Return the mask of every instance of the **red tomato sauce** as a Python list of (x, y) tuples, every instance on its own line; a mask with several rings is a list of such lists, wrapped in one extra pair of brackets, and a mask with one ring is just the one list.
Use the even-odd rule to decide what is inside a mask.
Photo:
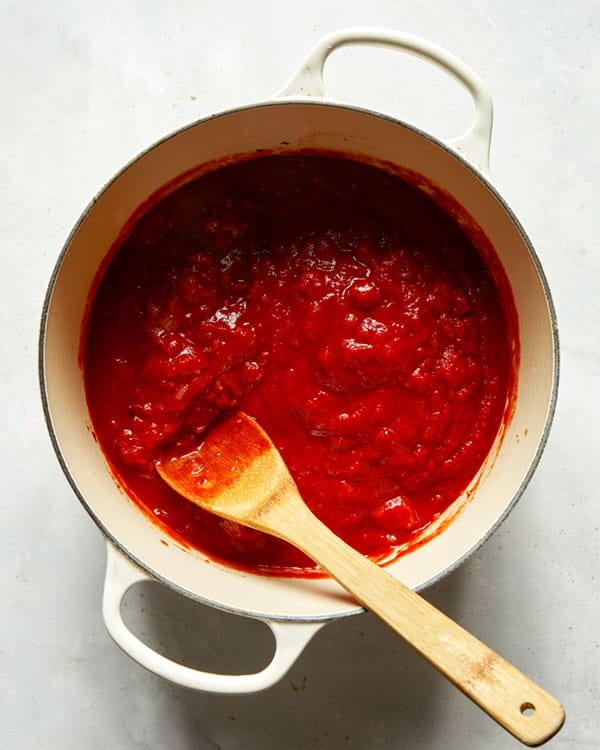
[(383, 169), (333, 156), (297, 154), (264, 156), (215, 170), (174, 191), (142, 216), (117, 251), (99, 283), (83, 333), (84, 371), (89, 407), (96, 436), (117, 478), (134, 500), (177, 540), (237, 567), (274, 574), (312, 575), (314, 563), (286, 543), (213, 516), (176, 495), (158, 476), (153, 466), (162, 453), (191, 447), (218, 416), (239, 408), (257, 419), (280, 450), (307, 504), (335, 533), (364, 554), (380, 559), (402, 553), (465, 489), (477, 473), (505, 419), (513, 391), (518, 335), (514, 307), (507, 283), (496, 283), (481, 255), (458, 223), (423, 191)]

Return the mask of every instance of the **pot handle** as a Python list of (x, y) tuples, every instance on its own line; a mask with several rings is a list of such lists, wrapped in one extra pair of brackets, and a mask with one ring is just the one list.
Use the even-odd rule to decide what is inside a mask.
[(348, 45), (364, 45), (384, 47), (408, 53), (434, 64), (447, 72), (466, 88), (473, 98), (475, 109), (473, 120), (469, 128), (462, 136), (446, 141), (450, 146), (462, 154), (483, 172), (489, 174), (489, 156), (493, 118), (492, 99), (485, 85), (476, 73), (457, 57), (441, 47), (417, 36), (381, 28), (358, 27), (337, 30), (321, 38), (309, 53), (304, 62), (284, 88), (277, 93), (277, 97), (299, 97), (330, 99), (325, 86), (323, 73), (325, 61), (335, 49)]
[(256, 673), (235, 675), (210, 673), (187, 667), (171, 660), (155, 651), (137, 637), (125, 624), (121, 612), (122, 601), (127, 591), (137, 582), (157, 581), (143, 571), (108, 542), (107, 547), (107, 564), (103, 596), (103, 618), (108, 632), (117, 645), (135, 661), (151, 672), (178, 685), (192, 689), (214, 693), (229, 694), (253, 693), (270, 687), (283, 677), (299, 656), (312, 637), (325, 623), (321, 622), (315, 623), (277, 622), (260, 618), (272, 631), (275, 641), (275, 652), (271, 661), (263, 670)]

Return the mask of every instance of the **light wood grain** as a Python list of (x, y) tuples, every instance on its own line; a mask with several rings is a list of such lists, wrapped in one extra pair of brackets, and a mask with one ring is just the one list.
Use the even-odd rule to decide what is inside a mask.
[(516, 668), (383, 569), (348, 546), (315, 517), (302, 500), (283, 460), (266, 435), (253, 420), (239, 413), (218, 426), (208, 437), (198, 451), (174, 457), (157, 464), (157, 470), (174, 489), (189, 500), (223, 517), (274, 535), (291, 543), (306, 553), (335, 579), (363, 605), (379, 617), (502, 726), (527, 746), (539, 746), (555, 735), (565, 721), (565, 713), (559, 702)]

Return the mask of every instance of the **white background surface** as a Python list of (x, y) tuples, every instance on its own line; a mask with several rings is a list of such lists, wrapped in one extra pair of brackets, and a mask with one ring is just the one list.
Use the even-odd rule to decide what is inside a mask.
[[(122, 165), (155, 140), (200, 117), (235, 105), (265, 99), (281, 87), (320, 35), (345, 25), (378, 25), (419, 34), (451, 50), (479, 72), (493, 93), (496, 117), (491, 159), (494, 182), (527, 230), (547, 272), (557, 308), (563, 351), (558, 409), (549, 444), (532, 483), (506, 523), (473, 557), (426, 596), (533, 677), (565, 703), (568, 723), (549, 746), (579, 750), (598, 747), (600, 735), (599, 546), (600, 305), (598, 301), (600, 216), (598, 124), (600, 120), (600, 6), (595, 0), (410, 2), (395, 0), (271, 2), (157, 0), (93, 2), (0, 1), (0, 106), (1, 326), (1, 469), (0, 744), (3, 748), (151, 748), (303, 749), (307, 748), (508, 749), (519, 745), (370, 616), (362, 615), (324, 627), (281, 683), (265, 693), (240, 698), (194, 694), (150, 676), (117, 649), (105, 632), (99, 611), (106, 549), (100, 534), (75, 498), (58, 468), (43, 422), (37, 383), (37, 328), (45, 288), (62, 243), (87, 202)], [(338, 51), (328, 66), (328, 83), (335, 96), (400, 116), (443, 138), (459, 133), (469, 121), (469, 99), (456, 85), (424, 64), (385, 50)], [(127, 599), (128, 617), (140, 633), (175, 657), (216, 669), (252, 668), (265, 659), (271, 646), (259, 627), (203, 608), (149, 585)]]

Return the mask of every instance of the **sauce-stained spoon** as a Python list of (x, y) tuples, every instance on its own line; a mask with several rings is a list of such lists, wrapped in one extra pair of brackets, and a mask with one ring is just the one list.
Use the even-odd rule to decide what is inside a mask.
[(157, 463), (157, 471), (172, 488), (191, 502), (222, 517), (270, 534), (289, 542), (307, 554), (345, 588), (359, 602), (380, 618), (493, 718), (525, 745), (538, 746), (552, 737), (562, 726), (566, 715), (560, 703), (513, 666), (382, 568), (348, 546), (315, 517), (305, 504), (281, 456), (264, 431), (253, 419), (242, 413), (238, 413), (211, 428), (198, 449), (181, 456), (172, 456)]

